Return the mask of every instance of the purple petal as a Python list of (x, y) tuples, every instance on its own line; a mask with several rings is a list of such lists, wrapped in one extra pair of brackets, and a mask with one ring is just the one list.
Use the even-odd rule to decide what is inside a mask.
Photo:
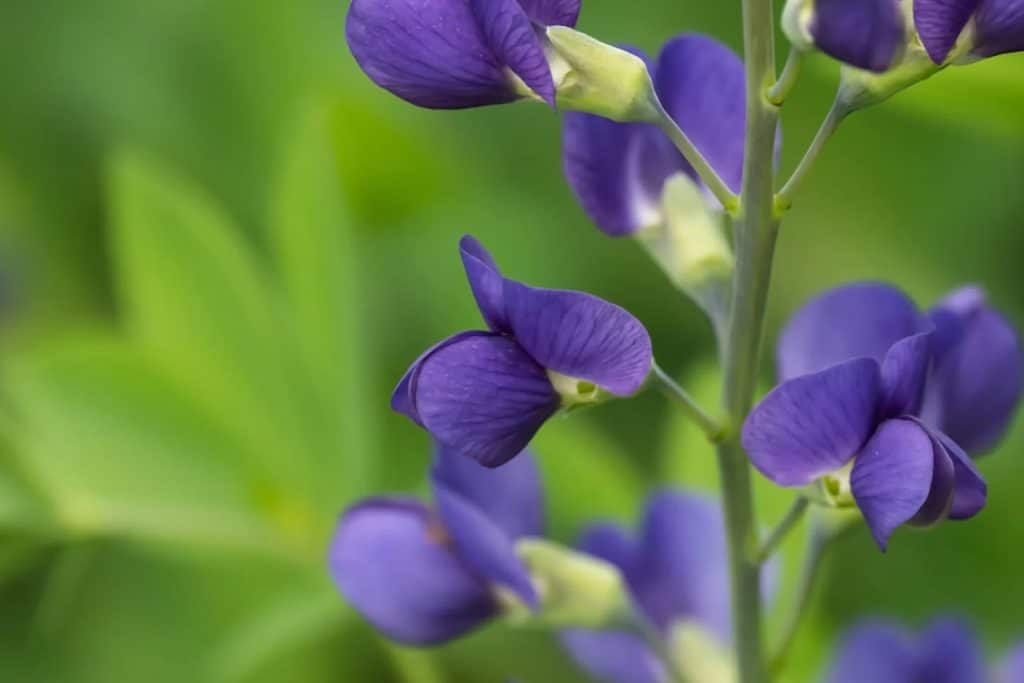
[(913, 7), (914, 20), (918, 34), (930, 58), (937, 64), (943, 64), (979, 4), (981, 0), (914, 0)]
[(968, 519), (979, 513), (985, 506), (987, 502), (987, 484), (973, 462), (959, 445), (945, 434), (939, 432), (934, 434), (951, 459), (954, 466), (955, 473), (953, 502), (949, 514), (949, 519), (960, 520)]
[(1008, 655), (1002, 668), (1002, 673), (1006, 683), (1024, 683), (1024, 643), (1019, 645)]
[(900, 340), (923, 331), (924, 320), (913, 302), (897, 288), (882, 283), (867, 282), (848, 285), (829, 290), (808, 302), (793, 316), (781, 334), (777, 355), (779, 381), (819, 371), (836, 364), (858, 357), (872, 358), (881, 363), (892, 346)]
[(843, 363), (816, 374), (802, 376), (784, 383), (768, 394), (749, 416), (743, 428), (743, 444), (753, 463), (766, 477), (783, 486), (803, 486), (840, 468), (858, 453), (874, 430), (882, 395), (880, 368), (874, 360), (862, 358)]
[(931, 348), (932, 332), (925, 332), (904, 339), (896, 343), (888, 352), (882, 366), (882, 375), (884, 399), (883, 416), (888, 417), (917, 414), (920, 410), (932, 355)]
[(440, 533), (433, 528), (428, 509), (417, 501), (406, 499), (371, 499), (349, 509), (340, 521), (329, 550), (329, 569), (340, 591), (359, 612), (387, 637), (410, 645), (430, 645), (453, 639), (475, 628), (496, 614), (496, 606), (486, 586), (452, 553)]
[(982, 0), (976, 15), (976, 46), (974, 53), (981, 56), (991, 56), (1012, 52), (1024, 51), (1024, 0)]
[(672, 492), (663, 492), (651, 497), (647, 506), (636, 564), (627, 576), (632, 594), (646, 615), (659, 629), (666, 630), (677, 620), (695, 621), (725, 642), (729, 642), (731, 634), (730, 594), (724, 524), (719, 506), (711, 499), (695, 495)]
[(864, 448), (855, 463), (851, 476), (851, 491), (879, 547), (884, 551), (893, 530), (915, 517), (925, 504), (931, 491), (934, 472), (935, 450), (931, 437), (921, 426), (912, 420), (898, 419), (884, 422)]
[(421, 361), (412, 377), (410, 389), (416, 416), (440, 445), (458, 454), (469, 457), (488, 467), (499, 467), (523, 450), (543, 423), (559, 409), (560, 401), (544, 371), (514, 340), (501, 336), (481, 332), (465, 335), (433, 352)]
[(678, 37), (669, 42), (661, 52), (655, 74), (655, 87), (666, 110), (692, 141), (733, 192), (739, 192), (742, 181), (746, 115), (745, 74), (743, 62), (731, 49), (711, 38), (701, 35), (691, 34)]
[(526, 567), (517, 555), (513, 538), (507, 534), (478, 507), (444, 485), (435, 482), (434, 491), (439, 513), (445, 529), (450, 536), (462, 561), (475, 572), (493, 584), (502, 586), (512, 591), (529, 606), (537, 607), (537, 596)]
[(933, 474), (931, 487), (925, 502), (908, 524), (923, 527), (931, 526), (948, 517), (954, 501), (954, 497), (956, 478), (956, 467), (952, 458), (947, 449), (942, 445), (940, 435), (934, 433), (925, 425), (915, 418), (914, 422), (921, 426), (931, 439), (933, 448)]
[(946, 328), (947, 348), (938, 362), (933, 380), (934, 418), (939, 427), (970, 453), (982, 453), (992, 449), (1002, 440), (1011, 423), (1019, 403), (1024, 382), (1024, 369), (1020, 339), (1014, 327), (1000, 314), (984, 306), (971, 315), (953, 322), (946, 316)]
[(810, 29), (816, 45), (822, 51), (838, 60), (859, 68), (880, 72), (885, 71), (890, 67), (906, 39), (905, 26), (898, 0), (816, 0), (814, 17)]
[(871, 622), (858, 625), (846, 635), (830, 670), (828, 683), (908, 683), (916, 680), (916, 654), (914, 644), (909, 635), (901, 629), (885, 623)]
[(472, 236), (466, 235), (460, 241), (460, 252), (466, 275), (481, 314), (491, 331), (506, 333), (510, 330), (505, 312), (503, 278), (499, 268), (488, 251)]
[(603, 523), (590, 525), (581, 535), (576, 547), (581, 551), (615, 565), (621, 571), (628, 574), (636, 562), (639, 548), (637, 544), (626, 531), (616, 524)]
[(535, 31), (533, 24), (517, 0), (468, 0), (473, 12), (493, 54), (539, 96), (551, 106), (555, 106), (555, 88), (550, 68), (540, 40)]
[(615, 396), (630, 396), (640, 390), (649, 375), (653, 360), (651, 341), (647, 331), (637, 319), (620, 307), (585, 293), (534, 288), (506, 279), (505, 288), (507, 314), (516, 340), (534, 360), (545, 368), (571, 377), (592, 382)]
[(946, 619), (934, 623), (920, 638), (919, 668), (916, 680), (932, 683), (986, 683), (989, 679), (985, 664), (974, 632), (960, 621)]
[(442, 109), (456, 109), (504, 103), (519, 99), (510, 84), (502, 63), (488, 44), (466, 0), (353, 0), (348, 13), (346, 28), (347, 43), (360, 66), (377, 85), (418, 106)]
[(624, 632), (574, 629), (565, 631), (562, 635), (562, 642), (573, 658), (588, 675), (603, 683), (667, 683), (668, 679), (663, 665), (656, 655), (640, 637)]
[(519, 4), (528, 17), (533, 21), (544, 26), (552, 26), (556, 25), (572, 27), (576, 25), (581, 8), (581, 0), (519, 0)]
[(590, 219), (604, 232), (612, 236), (628, 235), (661, 222), (661, 196), (665, 182), (671, 174), (689, 169), (681, 156), (661, 132), (648, 124), (619, 123), (594, 115), (570, 112), (564, 115), (563, 144), (563, 170), (573, 193)]
[(512, 539), (528, 536), (542, 536), (544, 532), (544, 499), (539, 469), (532, 453), (525, 451), (498, 469), (485, 468), (476, 462), (445, 448), (438, 448), (431, 474), (434, 486), (443, 486), (475, 506), (493, 523)]

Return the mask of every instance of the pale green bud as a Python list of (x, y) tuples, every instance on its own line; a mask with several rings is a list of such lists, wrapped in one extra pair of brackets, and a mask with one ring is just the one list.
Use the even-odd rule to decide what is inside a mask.
[(701, 625), (688, 621), (674, 623), (669, 633), (668, 646), (674, 668), (682, 674), (685, 680), (703, 683), (737, 683), (739, 679), (736, 663), (730, 651)]
[(815, 5), (813, 0), (789, 0), (785, 5), (782, 17), (782, 29), (792, 45), (796, 48), (803, 51), (809, 51), (814, 49), (814, 41), (810, 31), (810, 25), (813, 19)]
[(645, 62), (632, 53), (599, 41), (583, 33), (564, 26), (552, 26), (547, 28), (548, 47), (547, 54), (557, 92), (557, 102), (560, 108), (594, 114), (620, 122), (656, 122), (661, 114), (652, 81)]
[(542, 539), (522, 539), (516, 547), (519, 556), (528, 567), (538, 592), (540, 607), (533, 617), (548, 625), (555, 627), (575, 627), (599, 629), (620, 625), (628, 621), (631, 610), (628, 594), (619, 570), (609, 563)]

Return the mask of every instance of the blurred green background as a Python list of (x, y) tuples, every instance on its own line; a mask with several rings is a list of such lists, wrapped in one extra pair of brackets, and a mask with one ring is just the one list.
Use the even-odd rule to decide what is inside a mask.
[[(549, 636), (495, 626), (441, 650), (419, 653), (387, 645), (345, 607), (323, 572), (325, 539), (344, 504), (372, 492), (423, 491), (429, 448), (424, 434), (387, 409), (390, 390), (410, 360), (434, 340), (479, 323), (456, 256), (457, 237), (471, 231), (490, 247), (509, 274), (536, 284), (588, 290), (624, 305), (650, 325), (660, 362), (711, 402), (716, 392), (710, 333), (694, 308), (676, 296), (634, 243), (607, 239), (586, 222), (560, 175), (558, 118), (543, 107), (523, 105), (456, 113), (420, 111), (377, 89), (358, 71), (343, 42), (343, 0), (40, 0), (5, 4), (0, 13), (0, 568), (0, 681), (302, 681), (581, 681)], [(962, 282), (979, 281), (1016, 321), (1024, 321), (1020, 261), (1024, 241), (1024, 54), (952, 70), (845, 125), (806, 185), (782, 234), (769, 331), (806, 297), (826, 286), (863, 277), (895, 280), (926, 304)], [(900, 532), (885, 557), (861, 530), (837, 547), (796, 652), (789, 681), (814, 681), (843, 626), (860, 615), (883, 614), (918, 623), (936, 613), (961, 612), (976, 622), (993, 656), (1024, 631), (1023, 431), (1018, 428), (1004, 447), (981, 464), (992, 488), (988, 510), (969, 524), (948, 524), (927, 533)], [(713, 463), (706, 446), (654, 395), (549, 424), (538, 439), (549, 494), (553, 535), (566, 541), (591, 516), (633, 519), (647, 490), (661, 481), (714, 486)], [(605, 40), (631, 42), (652, 51), (677, 31), (704, 31), (738, 48), (739, 2), (592, 2), (586, 3), (580, 28)], [(785, 114), (784, 168), (792, 168), (829, 104), (836, 68), (815, 57)], [(789, 494), (759, 488), (766, 525), (785, 510)], [(787, 581), (771, 615), (777, 624), (792, 582)], [(785, 549), (790, 574), (801, 543), (797, 538)]]

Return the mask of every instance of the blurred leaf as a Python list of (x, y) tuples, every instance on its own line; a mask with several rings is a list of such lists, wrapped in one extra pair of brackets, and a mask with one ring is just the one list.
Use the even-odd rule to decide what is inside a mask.
[(316, 402), (325, 432), (322, 451), (318, 455), (318, 467), (324, 470), (320, 480), (329, 487), (326, 494), (336, 508), (367, 488), (368, 470), (372, 462), (370, 412), (366, 410), (368, 359), (362, 341), (365, 337), (360, 318), (362, 297), (353, 236), (342, 193), (325, 111), (317, 110), (306, 118), (289, 143), (272, 210), (271, 241), (295, 323), (295, 333), (304, 358), (309, 384), (316, 386)]

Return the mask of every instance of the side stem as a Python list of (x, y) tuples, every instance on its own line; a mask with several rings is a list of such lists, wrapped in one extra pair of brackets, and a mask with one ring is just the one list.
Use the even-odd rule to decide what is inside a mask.
[(837, 99), (826, 116), (809, 148), (790, 178), (778, 193), (777, 204), (779, 210), (784, 211), (791, 207), (794, 195), (824, 148), (826, 144), (836, 131), (841, 123), (850, 113), (849, 109)]
[(758, 561), (763, 564), (770, 559), (789, 534), (804, 516), (810, 504), (809, 500), (801, 495), (794, 502), (781, 521), (761, 545), (757, 554)]
[(735, 213), (739, 206), (739, 201), (737, 197), (729, 188), (695, 145), (659, 103), (658, 108), (660, 117), (656, 124), (670, 139), (683, 156), (722, 205), (726, 212), (731, 215)]
[(699, 427), (712, 442), (718, 440), (722, 433), (722, 428), (718, 421), (704, 410), (694, 398), (684, 389), (675, 382), (660, 366), (655, 363), (652, 369), (652, 376), (658, 387), (664, 394), (682, 408), (687, 417)]

